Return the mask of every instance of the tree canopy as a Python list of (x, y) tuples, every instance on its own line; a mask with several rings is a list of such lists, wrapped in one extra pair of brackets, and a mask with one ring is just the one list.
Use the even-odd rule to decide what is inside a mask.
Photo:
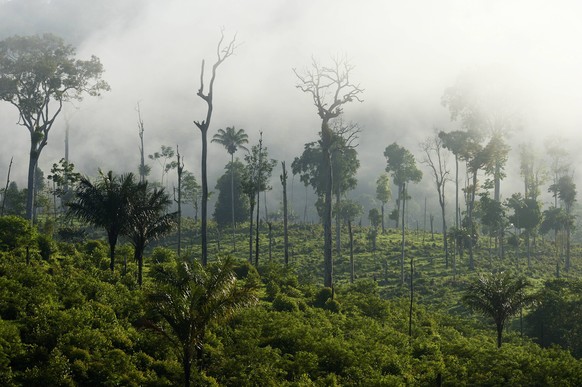
[(19, 112), (19, 124), (27, 128), (31, 137), (30, 158), (28, 176), (27, 217), (32, 219), (34, 189), (34, 175), (40, 154), (48, 141), (49, 132), (62, 109), (64, 103), (71, 100), (81, 100), (84, 94), (97, 97), (102, 91), (109, 90), (109, 85), (101, 79), (103, 67), (98, 58), (93, 56), (88, 60), (75, 59), (75, 48), (65, 43), (63, 39), (51, 34), (29, 36), (13, 36), (0, 41), (0, 99), (13, 105)]

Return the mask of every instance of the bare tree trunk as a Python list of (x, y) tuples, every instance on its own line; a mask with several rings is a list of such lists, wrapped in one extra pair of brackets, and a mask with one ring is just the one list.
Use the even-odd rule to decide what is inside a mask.
[(401, 268), (401, 281), (404, 286), (405, 280), (404, 268), (405, 250), (405, 208), (406, 192), (405, 190), (406, 184), (402, 182), (402, 189), (401, 194), (402, 200), (402, 212), (401, 233), (402, 231), (401, 240), (401, 258), (400, 262)]
[(7, 177), (6, 184), (2, 201), (1, 213), (0, 214), (2, 216), (4, 216), (5, 205), (6, 199), (6, 194), (9, 186), (10, 180), (11, 169), (13, 162), (13, 158), (12, 156), (9, 165)]
[(474, 231), (473, 218), (473, 213), (475, 198), (477, 179), (477, 171), (474, 171), (472, 179), (473, 183), (472, 189), (470, 194), (470, 198), (468, 212), (469, 234), (469, 268), (472, 272), (475, 268), (474, 263), (474, 250), (473, 235)]
[(206, 267), (208, 259), (207, 222), (208, 185), (207, 176), (207, 133), (211, 121), (213, 109), (213, 88), (217, 69), (224, 60), (234, 53), (236, 36), (223, 49), (222, 45), (224, 38), (224, 31), (221, 31), (221, 37), (217, 46), (217, 59), (212, 68), (212, 73), (209, 85), (208, 93), (204, 95), (204, 70), (205, 60), (202, 61), (200, 79), (200, 86), (197, 95), (207, 103), (207, 110), (206, 119), (201, 121), (194, 121), (195, 125), (200, 129), (202, 137), (202, 190), (201, 229), (202, 264)]
[(354, 282), (355, 272), (354, 262), (353, 245), (353, 233), (351, 219), (348, 218), (347, 222), (348, 222), (349, 243), (350, 255), (350, 282), (352, 283)]
[(269, 232), (268, 234), (269, 242), (269, 260), (271, 263), (272, 259), (272, 246), (273, 242), (272, 229), (272, 222), (268, 221), (267, 223)]
[(330, 149), (332, 140), (332, 132), (328, 124), (328, 120), (322, 120), (322, 130), (321, 134), (322, 138), (322, 148), (323, 164), (322, 162), (325, 180), (325, 189), (323, 221), (324, 227), (324, 286), (329, 287), (333, 287), (333, 268), (332, 245), (332, 232), (331, 228), (332, 220), (332, 170)]
[(384, 234), (386, 233), (385, 228), (385, 213), (384, 204), (382, 201), (381, 208), (381, 218), (382, 216), (381, 222), (382, 230), (382, 234)]
[(234, 187), (234, 153), (231, 153), (231, 204), (232, 226), (232, 245), (233, 253), (236, 252), (236, 246), (235, 227), (236, 229), (235, 220), (235, 210)]
[[(335, 218), (336, 218), (335, 224), (336, 228), (335, 232), (336, 242), (336, 252), (339, 258), (340, 256), (341, 258), (341, 227), (340, 218), (339, 214), (336, 214)], [(336, 206), (339, 206), (340, 200), (340, 193), (338, 188), (336, 191)]]
[(207, 213), (208, 191), (207, 164), (207, 129), (203, 130), (201, 128), (202, 138), (202, 169), (201, 173), (202, 187), (202, 195), (201, 202), (202, 200), (201, 217), (201, 231), (202, 265), (206, 267), (208, 260), (208, 252), (207, 229)]
[[(251, 199), (250, 207), (249, 236), (249, 263), (252, 264), (253, 260), (253, 223), (254, 205), (254, 201), (255, 200)], [(253, 195), (249, 195), (253, 197), (255, 196)]]
[(178, 241), (177, 252), (179, 258), (181, 255), (181, 227), (182, 213), (181, 209), (182, 195), (182, 177), (184, 165), (180, 154), (178, 145), (176, 146), (177, 152), (177, 163), (178, 185), (178, 199), (177, 197), (178, 213), (177, 225)]
[(34, 143), (31, 147), (29, 162), (28, 173), (28, 184), (26, 208), (26, 216), (28, 220), (33, 221), (34, 209), (34, 200), (36, 188), (36, 172), (39, 154), (35, 149)]
[(140, 171), (139, 169), (140, 177), (140, 182), (145, 182), (146, 172), (144, 152), (144, 124), (141, 116), (141, 112), (139, 103), (139, 101), (137, 105), (138, 121), (138, 128), (140, 140)]
[(283, 188), (283, 215), (284, 237), (284, 259), (285, 265), (288, 265), (289, 260), (288, 237), (288, 219), (287, 186), (287, 173), (285, 163), (286, 162), (282, 161), (282, 171), (281, 180)]

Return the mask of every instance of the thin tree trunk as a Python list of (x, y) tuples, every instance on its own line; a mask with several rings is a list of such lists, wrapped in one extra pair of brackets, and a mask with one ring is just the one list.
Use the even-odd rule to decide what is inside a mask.
[(9, 165), (6, 183), (4, 194), (2, 202), (2, 206), (0, 215), (3, 216), (4, 216), (5, 205), (6, 199), (6, 194), (9, 186), (10, 180), (11, 169), (13, 162), (13, 157), (11, 157), (10, 163)]
[(232, 153), (231, 156), (231, 201), (232, 223), (232, 245), (233, 253), (236, 252), (235, 223), (235, 210), (234, 187), (234, 153)]
[(455, 175), (456, 173), (455, 182), (455, 224), (456, 234), (454, 239), (453, 258), (452, 256), (453, 262), (453, 280), (456, 281), (456, 261), (458, 246), (459, 217), (459, 172), (458, 157), (455, 153)]
[(401, 192), (402, 196), (402, 212), (401, 233), (402, 231), (401, 240), (401, 258), (400, 262), (401, 266), (401, 281), (404, 286), (405, 280), (404, 268), (405, 250), (405, 207), (406, 193), (405, 188), (407, 184), (403, 183)]
[(249, 238), (249, 263), (252, 264), (253, 260), (253, 224), (254, 204), (252, 198), (251, 200), (250, 207)]
[(110, 269), (113, 273), (114, 270), (115, 256), (115, 250), (116, 240), (112, 240), (111, 236), (109, 239), (110, 251)]
[[(341, 258), (341, 226), (340, 219), (341, 221), (339, 214), (336, 214), (335, 218), (336, 218), (335, 224), (336, 230), (335, 229), (336, 247), (336, 252), (339, 258), (340, 256)], [(340, 200), (340, 194), (339, 189), (337, 189), (335, 194), (336, 198), (336, 206), (339, 206)]]
[(353, 283), (354, 282), (355, 274), (354, 260), (353, 247), (353, 233), (351, 219), (348, 218), (347, 222), (348, 224), (349, 241), (350, 257), (350, 271), (351, 273), (350, 278), (350, 282)]
[(255, 265), (257, 268), (259, 264), (260, 244), (260, 238), (259, 234), (260, 230), (259, 228), (260, 224), (260, 192), (257, 192), (257, 198), (256, 209), (257, 207), (256, 216), (256, 223), (255, 228), (256, 226), (255, 241)]
[(470, 195), (469, 207), (468, 211), (469, 229), (469, 268), (472, 272), (474, 269), (474, 257), (473, 234), (474, 230), (473, 219), (473, 211), (475, 198), (475, 194), (477, 181), (477, 171), (474, 171), (472, 181), (473, 179), (473, 186)]
[(571, 264), (570, 259), (570, 235), (571, 233), (569, 225), (567, 226), (566, 227), (566, 249), (565, 266), (565, 270), (567, 273), (570, 269)]
[(184, 386), (186, 387), (190, 387), (191, 369), (192, 362), (191, 355), (187, 349), (184, 349), (183, 359), (184, 381)]
[(283, 189), (283, 215), (284, 237), (284, 259), (285, 265), (288, 265), (289, 260), (288, 237), (288, 219), (287, 186), (287, 173), (285, 163), (284, 161), (281, 162), (283, 171), (281, 177)]
[(208, 193), (207, 163), (207, 129), (201, 129), (202, 137), (202, 169), (201, 173), (202, 187), (202, 194), (201, 223), (202, 264), (202, 265), (206, 267), (208, 260), (208, 252), (207, 229), (207, 215)]
[(181, 185), (182, 181), (183, 167), (183, 163), (179, 151), (178, 144), (176, 148), (177, 150), (177, 162), (178, 162), (177, 166), (178, 180), (178, 198), (177, 202), (178, 208), (177, 230), (178, 234), (178, 245), (177, 249), (178, 257), (182, 256), (181, 255), (181, 236), (182, 232), (181, 228), (182, 212), (181, 208), (182, 194), (182, 187)]
[(267, 222), (269, 231), (268, 237), (269, 239), (269, 260), (271, 263), (272, 257), (272, 245), (273, 241), (272, 232), (272, 222)]
[(412, 336), (412, 322), (413, 313), (414, 291), (413, 281), (414, 269), (414, 256), (415, 255), (411, 254), (410, 263), (410, 295), (409, 316), (409, 338), (413, 337)]
[(384, 234), (386, 233), (385, 228), (385, 217), (384, 204), (382, 201), (381, 210), (381, 216), (382, 234)]

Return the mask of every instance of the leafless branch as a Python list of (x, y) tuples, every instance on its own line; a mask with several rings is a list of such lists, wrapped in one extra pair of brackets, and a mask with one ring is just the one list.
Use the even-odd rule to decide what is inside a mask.
[(320, 66), (318, 62), (312, 56), (312, 64), (311, 69), (305, 70), (301, 75), (295, 68), (293, 71), (300, 82), (296, 87), (300, 90), (311, 95), (318, 112), (319, 117), (326, 120), (338, 117), (343, 111), (342, 106), (349, 102), (356, 101), (361, 102), (363, 101), (360, 97), (364, 90), (358, 85), (351, 83), (349, 79), (349, 74), (354, 68), (345, 57), (337, 57), (332, 60), (334, 66), (330, 67)]

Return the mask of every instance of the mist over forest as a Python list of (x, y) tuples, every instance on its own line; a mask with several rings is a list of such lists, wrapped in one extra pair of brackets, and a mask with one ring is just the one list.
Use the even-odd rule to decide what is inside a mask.
[[(81, 173), (95, 177), (98, 168), (117, 173), (136, 172), (139, 164), (139, 143), (136, 106), (139, 102), (145, 129), (145, 155), (159, 151), (162, 145), (180, 147), (187, 169), (200, 178), (200, 133), (192, 121), (203, 119), (205, 105), (196, 95), (202, 58), (212, 63), (222, 27), (228, 39), (236, 34), (238, 46), (234, 55), (220, 68), (215, 89), (215, 108), (209, 136), (228, 126), (246, 129), (250, 144), (256, 144), (261, 130), (271, 158), (290, 163), (302, 152), (305, 143), (317, 141), (321, 123), (310, 97), (296, 88), (298, 81), (293, 71), (309, 68), (312, 57), (324, 65), (333, 57), (346, 56), (355, 68), (350, 78), (364, 89), (363, 102), (347, 104), (343, 118), (360, 126), (358, 187), (346, 195), (361, 202), (365, 213), (375, 205), (375, 181), (387, 165), (382, 151), (394, 141), (412, 151), (423, 171), (424, 180), (410, 188), (409, 226), (422, 217), (425, 197), (429, 212), (438, 215), (438, 203), (429, 170), (421, 164), (422, 154), (419, 143), (438, 130), (450, 131), (461, 128), (440, 101), (446, 89), (462, 81), (475, 86), (485, 106), (501, 102), (514, 116), (515, 128), (507, 139), (511, 147), (501, 187), (502, 199), (524, 190), (519, 171), (518, 145), (530, 142), (541, 155), (545, 154), (544, 143), (557, 137), (568, 152), (574, 180), (581, 187), (579, 171), (582, 117), (582, 76), (582, 49), (578, 43), (582, 30), (578, 19), (582, 6), (573, 0), (556, 3), (537, 1), (409, 1), (330, 1), (302, 2), (253, 0), (244, 2), (226, 1), (142, 1), (0, 0), (0, 40), (9, 36), (54, 33), (76, 47), (78, 58), (99, 57), (105, 68), (104, 79), (111, 85), (111, 92), (67, 106), (57, 120), (38, 165), (47, 175), (52, 164), (63, 158), (65, 127), (70, 129), (70, 159)], [(5, 178), (11, 158), (15, 157), (11, 178), (25, 188), (30, 137), (26, 130), (17, 125), (18, 112), (5, 102), (0, 105), (0, 126), (4, 140), (0, 142), (0, 177)], [(230, 159), (222, 146), (209, 144), (209, 182), (211, 191)], [(275, 168), (267, 197), (269, 211), (278, 211), (281, 199), (280, 166)], [(297, 176), (289, 190), (294, 212), (301, 215), (306, 191)], [(313, 205), (316, 198), (309, 187), (310, 221), (318, 221)], [(552, 201), (546, 183), (541, 190), (545, 207)], [(151, 179), (159, 179), (159, 167), (150, 159)], [(448, 204), (454, 203), (453, 184), (448, 183)], [(170, 176), (169, 188), (176, 177)]]

